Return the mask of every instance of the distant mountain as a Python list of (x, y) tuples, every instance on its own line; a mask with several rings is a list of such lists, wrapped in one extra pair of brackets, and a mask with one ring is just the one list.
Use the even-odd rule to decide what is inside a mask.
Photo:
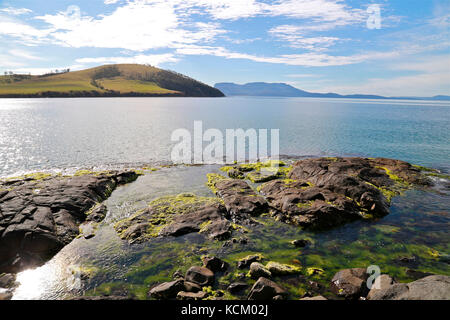
[(241, 85), (233, 83), (219, 83), (215, 84), (215, 88), (217, 88), (227, 96), (261, 96), (284, 97), (311, 97), (334, 98), (344, 98), (367, 99), (399, 99), (432, 100), (446, 100), (450, 101), (450, 96), (444, 96), (442, 95), (429, 98), (421, 97), (387, 97), (376, 95), (358, 94), (346, 95), (342, 95), (335, 93), (314, 93), (298, 89), (285, 83), (276, 83), (254, 82)]
[(0, 77), (0, 97), (103, 97), (126, 96), (168, 96), (201, 97), (220, 97), (224, 96), (220, 90), (178, 73), (145, 65), (133, 64), (116, 64), (114, 65), (106, 65), (74, 72), (67, 70), (37, 76), (14, 74), (6, 74)]

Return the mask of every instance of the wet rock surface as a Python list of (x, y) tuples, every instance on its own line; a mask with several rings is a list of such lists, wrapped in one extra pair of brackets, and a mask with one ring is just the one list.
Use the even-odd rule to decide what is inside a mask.
[(283, 288), (274, 282), (264, 277), (260, 277), (255, 283), (251, 289), (248, 298), (250, 300), (270, 300), (277, 296), (285, 297), (287, 295), (287, 291)]
[[(79, 225), (85, 221), (90, 209), (97, 204), (105, 200), (118, 185), (136, 180), (137, 174), (133, 171), (111, 171), (101, 173), (83, 174), (67, 177), (38, 174), (16, 179), (6, 179), (0, 181), (0, 190), (4, 190), (0, 195), (0, 272), (18, 272), (29, 267), (41, 265), (76, 237), (79, 233)], [(93, 219), (101, 219), (100, 212), (95, 212)]]
[(386, 283), (379, 289), (372, 289), (369, 293), (367, 298), (371, 300), (450, 300), (450, 277), (442, 275), (433, 275), (408, 283), (393, 283), (390, 285)]
[(366, 269), (362, 268), (353, 268), (351, 269), (346, 269), (342, 270), (335, 274), (335, 275), (331, 281), (331, 290), (337, 295), (349, 299), (356, 299), (367, 294), (367, 290), (366, 281), (369, 275), (367, 273)]
[(166, 237), (170, 236), (175, 237), (195, 232), (201, 233), (208, 238), (222, 240), (231, 237), (231, 223), (225, 218), (226, 214), (225, 208), (219, 199), (211, 197), (198, 197), (193, 194), (186, 193), (173, 196), (168, 196), (156, 199), (150, 203), (148, 208), (140, 211), (127, 218), (120, 221), (114, 226), (121, 238), (127, 240), (131, 243), (136, 243), (147, 241), (156, 237)]
[(270, 181), (260, 186), (260, 192), (265, 196), (271, 207), (275, 216), (283, 221), (306, 228), (320, 230), (328, 229), (352, 221), (363, 218), (381, 217), (388, 214), (390, 201), (392, 197), (412, 186), (426, 187), (431, 185), (431, 181), (416, 168), (403, 161), (379, 158), (375, 159), (359, 158), (318, 158), (301, 160), (294, 163), (288, 175), (288, 179)]

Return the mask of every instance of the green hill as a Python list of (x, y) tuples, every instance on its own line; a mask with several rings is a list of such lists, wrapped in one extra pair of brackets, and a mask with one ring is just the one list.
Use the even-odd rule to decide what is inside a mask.
[(0, 76), (0, 97), (94, 97), (117, 96), (174, 96), (197, 97), (220, 97), (224, 96), (221, 91), (186, 76), (173, 72), (145, 65), (131, 64), (119, 64), (115, 65), (107, 65), (74, 72), (54, 73), (36, 76), (26, 75), (8, 75)]

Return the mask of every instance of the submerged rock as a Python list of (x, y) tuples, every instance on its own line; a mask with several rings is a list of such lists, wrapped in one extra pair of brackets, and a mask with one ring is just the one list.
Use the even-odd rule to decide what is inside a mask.
[(287, 295), (287, 291), (274, 282), (261, 276), (255, 283), (251, 289), (248, 298), (250, 300), (270, 300), (277, 296), (285, 297)]
[[(54, 176), (47, 174), (35, 174), (26, 176), (20, 179), (9, 179), (0, 181), (0, 189), (9, 189), (0, 199), (0, 272), (18, 272), (27, 268), (41, 265), (74, 239), (79, 233), (79, 225), (85, 221), (90, 210), (97, 204), (105, 200), (118, 185), (135, 180), (139, 176), (133, 171), (120, 172), (114, 171), (96, 173), (92, 172), (82, 172), (70, 177)], [(100, 219), (96, 213), (96, 219)]]
[(371, 300), (450, 300), (450, 277), (442, 275), (433, 275), (408, 283), (394, 283), (390, 286), (388, 285), (378, 290), (373, 288), (369, 293), (367, 298)]

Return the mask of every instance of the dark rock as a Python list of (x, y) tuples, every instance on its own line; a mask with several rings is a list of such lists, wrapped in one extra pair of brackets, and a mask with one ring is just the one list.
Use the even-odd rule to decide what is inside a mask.
[(155, 237), (163, 237), (172, 236), (176, 237), (191, 233), (198, 232), (211, 239), (222, 240), (231, 237), (231, 223), (225, 219), (226, 211), (219, 199), (207, 197), (198, 197), (192, 194), (187, 193), (174, 196), (168, 196), (159, 198), (151, 202), (148, 208), (137, 212), (130, 218), (124, 219), (115, 224), (115, 228), (121, 238), (127, 240), (131, 243), (138, 243), (147, 241)]
[(373, 283), (371, 288), (366, 298), (369, 300), (377, 296), (380, 291), (381, 290), (385, 290), (392, 286), (392, 285), (396, 283), (396, 281), (388, 275), (386, 274), (381, 274), (381, 275), (377, 277)]
[[(128, 176), (130, 181), (138, 176), (133, 172), (128, 173), (112, 171), (96, 174), (87, 174), (69, 177), (44, 175), (40, 178), (29, 177), (12, 181), (0, 181), (0, 190), (2, 185), (9, 184), (10, 191), (0, 198), (0, 272), (18, 272), (24, 269), (41, 265), (74, 239), (79, 233), (79, 225), (85, 221), (89, 212), (96, 204), (105, 200), (120, 183), (118, 178), (124, 175)], [(96, 212), (95, 217), (100, 220), (100, 212)]]
[(306, 239), (301, 239), (297, 240), (293, 240), (291, 243), (296, 247), (300, 247), (301, 248), (305, 247), (310, 244), (310, 241)]
[(375, 159), (355, 158), (318, 158), (301, 160), (293, 164), (287, 180), (278, 179), (263, 184), (260, 189), (261, 194), (265, 195), (274, 215), (282, 221), (314, 230), (324, 230), (365, 217), (380, 217), (389, 213), (389, 207), (391, 198), (406, 189), (414, 185), (429, 186), (432, 182), (417, 169), (406, 162), (395, 160), (379, 158)]
[(432, 273), (428, 273), (416, 270), (410, 269), (406, 269), (405, 272), (408, 276), (416, 280), (432, 275), (433, 275)]
[(190, 292), (197, 292), (202, 290), (202, 287), (199, 285), (195, 283), (187, 281), (184, 281), (184, 283), (185, 291)]
[(277, 295), (273, 297), (272, 300), (278, 301), (281, 300), (285, 300), (285, 297), (281, 295)]
[(258, 262), (253, 262), (252, 264), (251, 262), (249, 274), (251, 278), (256, 279), (260, 278), (261, 277), (269, 278), (273, 275), (272, 274), (265, 266)]
[(240, 170), (236, 169), (229, 169), (227, 173), (230, 178), (237, 179), (243, 179), (244, 177), (244, 176)]
[(152, 298), (161, 299), (171, 299), (176, 297), (178, 293), (179, 292), (184, 290), (185, 289), (183, 280), (177, 280), (169, 282), (163, 283), (155, 287), (150, 290), (149, 294)]
[(235, 294), (240, 292), (246, 289), (247, 289), (248, 285), (246, 283), (240, 282), (235, 282), (230, 284), (227, 289), (231, 294)]
[(0, 291), (0, 301), (9, 300), (13, 297), (13, 293), (10, 291)]
[(230, 265), (226, 262), (216, 257), (203, 257), (202, 262), (203, 260), (203, 266), (208, 269), (214, 272), (223, 272), (227, 270), (229, 266)]
[(283, 296), (287, 296), (287, 292), (281, 287), (274, 282), (268, 279), (261, 277), (255, 283), (251, 289), (248, 298), (250, 300), (270, 300), (276, 296), (280, 295)]
[(99, 204), (89, 212), (88, 213), (86, 220), (87, 221), (91, 221), (99, 223), (99, 222), (103, 221), (106, 216), (107, 212), (107, 208), (105, 204)]
[(323, 300), (327, 300), (326, 298), (320, 295), (318, 296), (310, 297), (306, 297), (299, 300), (317, 300), (321, 301)]
[(342, 270), (335, 274), (331, 282), (331, 291), (340, 296), (350, 299), (357, 299), (361, 296), (365, 296), (368, 290), (367, 289), (366, 282), (368, 275), (365, 268), (354, 268), (352, 269), (346, 269)]
[(237, 267), (240, 269), (248, 268), (251, 264), (251, 263), (260, 261), (262, 260), (262, 256), (260, 255), (250, 255), (241, 259), (237, 262)]
[(183, 274), (180, 270), (177, 270), (173, 273), (172, 278), (173, 279), (175, 280), (180, 279), (184, 279), (184, 275)]
[(185, 280), (191, 282), (195, 283), (201, 286), (205, 286), (210, 285), (214, 282), (214, 273), (210, 270), (206, 268), (202, 267), (194, 266), (187, 270), (185, 277)]
[(268, 205), (266, 200), (262, 197), (256, 194), (245, 181), (232, 179), (223, 179), (217, 181), (214, 186), (216, 188), (218, 196), (223, 199), (226, 208), (231, 216), (237, 219), (245, 218), (247, 215), (256, 216), (268, 211)]
[(207, 293), (202, 291), (194, 292), (186, 292), (182, 291), (177, 293), (177, 299), (182, 300), (201, 300), (207, 297)]
[(14, 274), (0, 274), (0, 288), (7, 289), (13, 288), (17, 286), (16, 277), (16, 275)]
[(450, 300), (450, 277), (441, 275), (433, 275), (408, 283), (395, 283), (379, 290), (370, 291), (368, 297), (371, 300)]

